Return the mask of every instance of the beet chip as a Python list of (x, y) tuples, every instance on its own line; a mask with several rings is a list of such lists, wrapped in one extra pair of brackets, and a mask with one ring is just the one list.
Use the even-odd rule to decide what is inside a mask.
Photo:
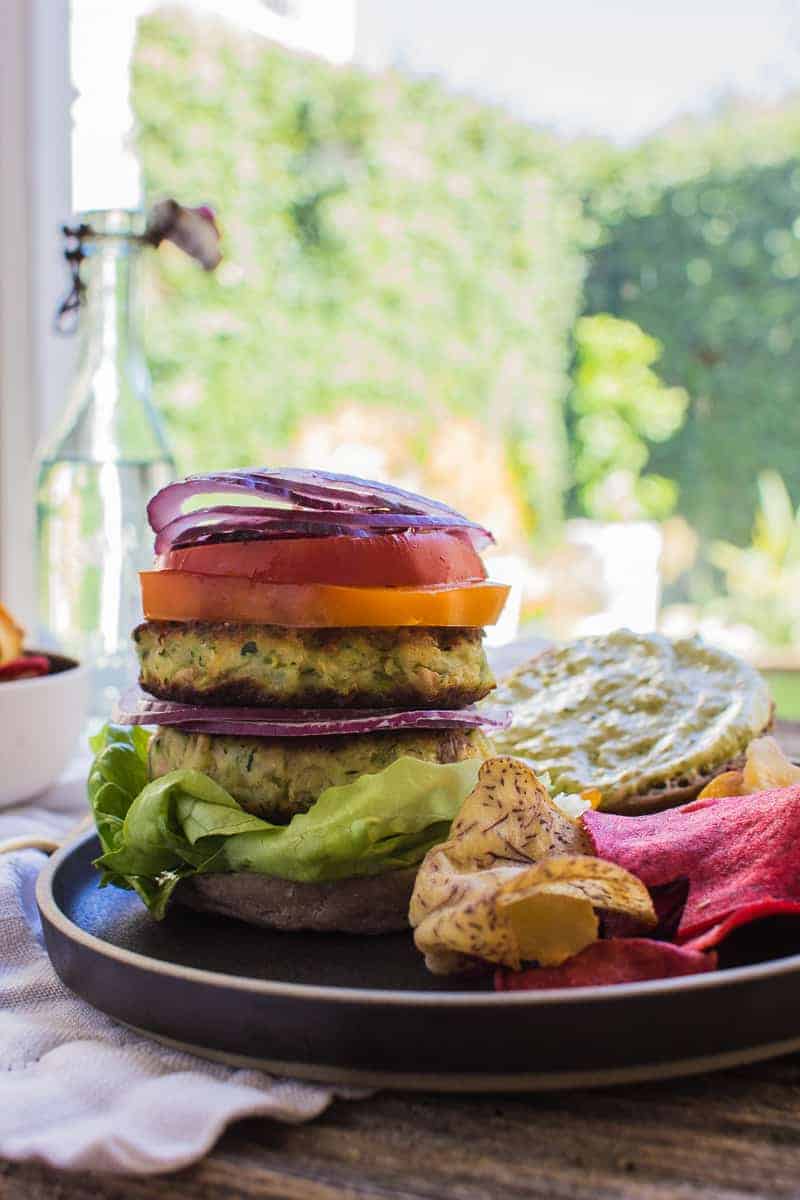
[(777, 913), (800, 912), (800, 785), (741, 796), (708, 798), (648, 816), (628, 817), (592, 811), (581, 817), (596, 854), (617, 864), (639, 877), (650, 889), (688, 879), (688, 893), (675, 940), (702, 948), (718, 944), (733, 927)]
[(709, 972), (716, 968), (716, 955), (646, 938), (611, 938), (595, 942), (557, 967), (540, 967), (517, 972), (499, 968), (495, 973), (495, 990), (538, 990), (554, 988), (611, 985)]
[(684, 943), (685, 948), (702, 951), (718, 946), (735, 930), (750, 923), (772, 917), (791, 916), (800, 916), (800, 901), (765, 899), (743, 905), (736, 910), (721, 923), (716, 924), (699, 935)]
[(50, 670), (50, 661), (45, 655), (24, 655), (6, 662), (0, 666), (0, 682), (37, 677), (48, 674)]

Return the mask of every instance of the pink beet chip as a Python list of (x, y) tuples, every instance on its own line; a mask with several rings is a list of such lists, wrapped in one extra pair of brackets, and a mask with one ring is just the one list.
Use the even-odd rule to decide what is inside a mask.
[(734, 927), (777, 913), (800, 912), (800, 786), (742, 796), (710, 798), (648, 816), (626, 817), (594, 811), (585, 813), (582, 819), (596, 854), (633, 872), (651, 889), (688, 879), (688, 893), (677, 931), (677, 941), (703, 947), (718, 944)]
[(704, 973), (716, 969), (716, 955), (646, 938), (611, 938), (595, 942), (557, 967), (539, 967), (517, 972), (500, 968), (495, 972), (495, 990), (540, 990), (558, 988), (610, 985)]
[(703, 951), (718, 946), (736, 929), (747, 924), (770, 917), (789, 915), (800, 916), (800, 901), (764, 899), (742, 906), (720, 923), (713, 926), (684, 944), (686, 948)]
[(9, 661), (0, 666), (0, 682), (30, 678), (48, 674), (50, 670), (50, 660), (46, 656), (29, 654)]

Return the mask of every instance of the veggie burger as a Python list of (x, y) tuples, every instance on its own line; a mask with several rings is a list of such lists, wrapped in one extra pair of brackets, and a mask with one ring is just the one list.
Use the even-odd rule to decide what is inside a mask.
[[(507, 715), (474, 705), (495, 687), (482, 645), (483, 627), (497, 621), (509, 589), (489, 580), (479, 552), (493, 541), (489, 533), (447, 506), (394, 487), (321, 471), (262, 469), (190, 477), (162, 489), (147, 506), (157, 554), (153, 569), (141, 573), (144, 620), (133, 633), (140, 669), (139, 686), (122, 698), (115, 719), (95, 737), (89, 792), (103, 851), (98, 863), (104, 882), (136, 890), (153, 915), (160, 918), (172, 897), (187, 905), (277, 928), (375, 932), (404, 928), (417, 867), (429, 848), (443, 840), (491, 751), (490, 731), (507, 723)], [(218, 501), (227, 493), (239, 502), (195, 507), (200, 497)]]

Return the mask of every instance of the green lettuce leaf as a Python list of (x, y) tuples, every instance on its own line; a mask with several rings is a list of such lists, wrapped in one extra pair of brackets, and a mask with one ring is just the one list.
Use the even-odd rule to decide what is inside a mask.
[(149, 735), (141, 728), (107, 724), (88, 742), (94, 754), (88, 780), (88, 796), (103, 849), (108, 851), (114, 848), (125, 817), (133, 800), (147, 784), (147, 754)]
[(102, 873), (101, 883), (136, 889), (154, 916), (161, 917), (179, 880), (195, 873), (247, 871), (303, 882), (320, 882), (381, 873), (418, 864), (430, 847), (446, 839), (451, 823), (476, 781), (481, 759), (439, 765), (404, 756), (377, 774), (360, 776), (354, 783), (326, 789), (307, 812), (295, 815), (288, 825), (278, 826), (245, 812), (222, 787), (197, 770), (179, 769), (152, 782), (147, 781), (147, 735), (141, 729), (108, 725), (91, 742), (96, 756), (89, 775), (89, 797), (104, 853), (95, 861)]

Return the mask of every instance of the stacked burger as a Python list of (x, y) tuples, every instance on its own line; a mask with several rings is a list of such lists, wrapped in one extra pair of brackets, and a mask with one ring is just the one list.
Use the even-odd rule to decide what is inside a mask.
[[(115, 724), (98, 735), (89, 791), (104, 852), (98, 862), (106, 882), (136, 889), (154, 915), (161, 916), (171, 899), (276, 928), (377, 932), (404, 927), (416, 868), (429, 848), (443, 839), (491, 749), (490, 732), (506, 718), (476, 704), (495, 686), (482, 645), (483, 627), (498, 620), (508, 589), (488, 580), (480, 554), (492, 535), (447, 506), (397, 488), (320, 471), (266, 469), (191, 477), (159, 491), (147, 508), (157, 551), (155, 568), (141, 574), (144, 621), (133, 633), (140, 666), (140, 686), (122, 699)], [(241, 501), (183, 511), (188, 502), (229, 493)], [(149, 737), (140, 726), (157, 726)]]

